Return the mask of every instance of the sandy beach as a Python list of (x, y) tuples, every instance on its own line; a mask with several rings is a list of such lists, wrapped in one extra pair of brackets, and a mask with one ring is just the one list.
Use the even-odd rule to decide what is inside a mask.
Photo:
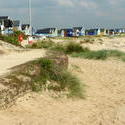
[[(125, 63), (119, 60), (115, 59), (109, 59), (104, 61), (75, 58), (69, 57), (69, 70), (79, 78), (82, 83), (86, 85), (85, 88), (85, 99), (73, 99), (75, 100), (64, 98), (52, 98), (48, 92), (36, 93), (28, 93), (24, 96), (17, 99), (16, 103), (11, 107), (7, 109), (0, 112), (0, 124), (3, 125), (125, 125), (125, 84)], [(15, 66), (40, 57), (44, 55), (44, 51), (38, 50), (30, 50), (32, 51), (16, 53), (18, 52), (12, 52), (9, 54), (0, 55), (0, 74), (7, 73), (9, 69)], [(102, 38), (101, 45), (97, 39), (93, 44), (88, 43), (82, 45), (88, 47), (93, 50), (106, 49), (116, 49), (125, 52), (125, 38), (123, 37), (121, 38), (115, 38), (111, 39), (107, 38)]]

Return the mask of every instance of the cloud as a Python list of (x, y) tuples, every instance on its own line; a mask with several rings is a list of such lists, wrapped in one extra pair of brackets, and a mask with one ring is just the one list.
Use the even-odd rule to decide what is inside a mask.
[(68, 7), (73, 7), (77, 8), (80, 7), (84, 7), (85, 9), (96, 8), (98, 7), (98, 4), (95, 2), (88, 0), (51, 0), (57, 3), (58, 5)]
[(122, 3), (124, 1), (122, 0), (108, 0), (108, 2), (112, 5), (118, 5)]
[(84, 9), (94, 9), (98, 7), (98, 6), (97, 2), (94, 2), (90, 0), (51, 0), (57, 3), (58, 5), (66, 7), (72, 7), (76, 8), (76, 9), (80, 7), (84, 7)]
[(98, 6), (99, 5), (95, 2), (83, 0), (81, 0), (79, 4), (80, 5), (83, 7), (85, 7), (87, 9), (96, 9)]
[(70, 0), (56, 0), (57, 3), (62, 6), (74, 7), (75, 4), (74, 1)]

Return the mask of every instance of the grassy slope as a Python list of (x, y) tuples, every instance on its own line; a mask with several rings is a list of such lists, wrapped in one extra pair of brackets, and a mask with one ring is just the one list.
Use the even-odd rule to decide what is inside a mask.
[[(40, 58), (40, 59), (33, 61), (30, 62), (21, 66), (7, 78), (12, 79), (12, 82), (17, 84), (17, 86), (20, 85), (25, 84), (25, 78), (31, 80), (28, 82), (26, 81), (31, 87), (32, 91), (38, 92), (44, 90), (44, 89), (51, 90), (55, 92), (64, 92), (67, 97), (72, 97), (83, 98), (83, 90), (81, 84), (81, 82), (71, 73), (66, 69), (61, 67), (62, 66), (57, 65), (54, 61), (47, 58)], [(22, 79), (19, 79), (20, 76)], [(22, 81), (23, 78), (24, 81)]]

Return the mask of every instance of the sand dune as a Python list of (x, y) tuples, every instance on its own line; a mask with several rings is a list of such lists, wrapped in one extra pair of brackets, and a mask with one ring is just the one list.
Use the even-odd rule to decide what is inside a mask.
[[(48, 92), (38, 93), (28, 93), (23, 97), (19, 98), (13, 106), (3, 111), (0, 111), (0, 125), (125, 125), (125, 63), (121, 61), (113, 59), (109, 59), (105, 61), (90, 60), (84, 59), (74, 58), (70, 58), (69, 61), (70, 65), (69, 70), (73, 73), (86, 85), (85, 89), (86, 91), (85, 95), (86, 99), (81, 100), (76, 99), (74, 100), (70, 99), (62, 98), (57, 99), (50, 97)], [(32, 50), (32, 51), (21, 53), (17, 53), (12, 56), (11, 54), (7, 56), (6, 61), (9, 59), (15, 60), (16, 56), (20, 56), (16, 64), (21, 63), (37, 57), (41, 56), (41, 51), (37, 50)], [(1, 65), (0, 73), (2, 69), (7, 72), (4, 69), (7, 69), (15, 65), (13, 61), (9, 64), (3, 69), (2, 61), (0, 59)], [(122, 47), (118, 50), (125, 50)], [(4, 61), (5, 57), (0, 57)], [(109, 46), (111, 50), (113, 48)], [(97, 49), (101, 47), (96, 48)]]
[(7, 125), (43, 125), (41, 124), (48, 125), (124, 125), (125, 123), (125, 97), (124, 99), (125, 93), (125, 76), (124, 78), (125, 70), (125, 63), (119, 61), (113, 60), (102, 61), (98, 61), (79, 59), (70, 58), (70, 71), (71, 71), (78, 76), (81, 81), (86, 84), (86, 99), (84, 100), (77, 100), (66, 99), (62, 98), (58, 99), (51, 98), (47, 93), (35, 94), (37, 93), (30, 93), (22, 97), (17, 100), (15, 105), (5, 111), (1, 111), (0, 114), (0, 124)]

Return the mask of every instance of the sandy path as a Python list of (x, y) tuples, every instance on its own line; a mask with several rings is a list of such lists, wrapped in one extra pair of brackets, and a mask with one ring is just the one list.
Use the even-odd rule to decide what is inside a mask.
[(79, 100), (59, 99), (55, 99), (50, 97), (46, 94), (41, 94), (43, 95), (31, 93), (26, 95), (23, 97), (17, 100), (16, 105), (5, 111), (1, 111), (0, 114), (0, 124), (3, 125), (125, 125), (125, 69), (125, 63), (119, 61), (113, 60), (101, 61), (97, 61), (81, 59), (74, 59), (70, 58), (70, 70), (78, 76), (82, 82), (86, 83), (86, 99), (84, 100)]
[(42, 57), (45, 55), (45, 51), (43, 50), (29, 50), (31, 51), (16, 52), (11, 52), (11, 53), (7, 55), (8, 54), (2, 55), (0, 55), (0, 75), (2, 75), (10, 71), (9, 70), (9, 69), (17, 65), (19, 65), (31, 60)]

